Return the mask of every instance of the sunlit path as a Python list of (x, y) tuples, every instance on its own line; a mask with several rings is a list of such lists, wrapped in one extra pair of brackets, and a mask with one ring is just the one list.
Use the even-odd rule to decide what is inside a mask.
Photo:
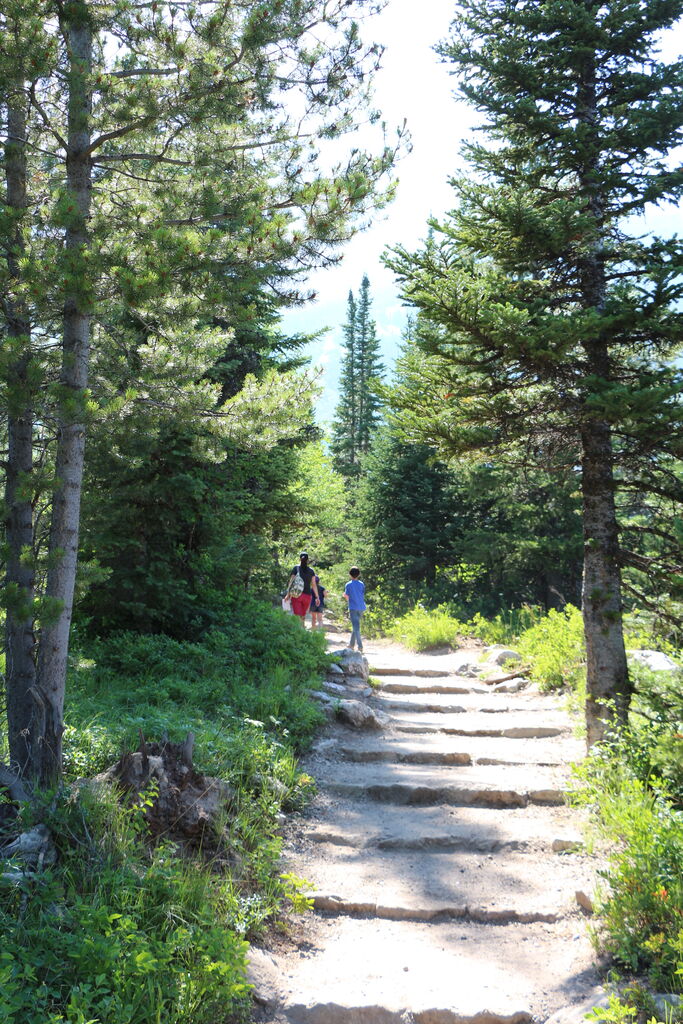
[[(328, 681), (330, 722), (304, 766), (316, 780), (320, 792), (287, 845), (286, 868), (311, 881), (315, 909), (304, 924), (299, 947), (273, 957), (280, 985), (279, 1002), (260, 1019), (298, 1024), (435, 1024), (545, 1020), (562, 1007), (582, 1004), (601, 994), (584, 915), (576, 896), (592, 892), (597, 861), (582, 848), (579, 813), (565, 804), (570, 764), (584, 752), (560, 699), (525, 688), (506, 694), (457, 673), (473, 653), (417, 654), (381, 640), (365, 644), (373, 686), (341, 674)], [(384, 725), (381, 730), (359, 730), (337, 722), (334, 703), (345, 696), (365, 701)], [(345, 634), (330, 634), (330, 649), (343, 650)]]

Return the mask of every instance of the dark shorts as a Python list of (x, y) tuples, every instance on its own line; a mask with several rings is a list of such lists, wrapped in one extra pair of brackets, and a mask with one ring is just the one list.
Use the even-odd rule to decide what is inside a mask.
[(293, 597), (291, 602), (292, 610), (295, 615), (304, 616), (308, 611), (311, 600), (311, 594), (302, 594), (297, 597)]
[(312, 595), (311, 603), (310, 608), (311, 613), (318, 613), (322, 614), (325, 608), (324, 599), (319, 600), (321, 601), (316, 602), (315, 595)]

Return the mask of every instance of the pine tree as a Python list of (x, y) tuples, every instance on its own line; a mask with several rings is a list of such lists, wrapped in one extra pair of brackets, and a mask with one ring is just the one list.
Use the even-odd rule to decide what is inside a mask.
[(371, 318), (370, 281), (364, 274), (357, 303), (350, 290), (347, 307), (347, 319), (343, 327), (344, 347), (340, 378), (340, 397), (332, 429), (331, 447), (336, 470), (347, 477), (357, 478), (361, 471), (361, 459), (370, 450), (372, 438), (380, 422), (381, 401), (377, 386), (385, 370), (381, 361), (375, 323)]
[(359, 384), (357, 338), (357, 308), (353, 293), (349, 291), (347, 302), (347, 318), (343, 327), (344, 353), (341, 364), (339, 392), (340, 399), (336, 409), (330, 446), (334, 459), (334, 466), (337, 472), (347, 477), (356, 477), (359, 470), (358, 429), (359, 419)]
[[(323, 173), (315, 141), (352, 131), (368, 101), (367, 88), (381, 51), (362, 42), (356, 17), (375, 9), (374, 0), (277, 0), (268, 6), (248, 0), (218, 0), (188, 8), (172, 2), (45, 0), (26, 6), (11, 0), (0, 14), (0, 105), (12, 121), (4, 162), (8, 215), (0, 218), (4, 282), (10, 285), (13, 304), (0, 307), (3, 333), (12, 338), (10, 360), (1, 360), (0, 398), (13, 441), (7, 476), (10, 504), (5, 533), (11, 557), (6, 590), (15, 610), (8, 624), (38, 668), (32, 681), (25, 677), (29, 658), (10, 659), (7, 683), (10, 712), (10, 754), (16, 768), (38, 781), (51, 783), (60, 775), (66, 666), (76, 567), (85, 439), (100, 396), (90, 373), (102, 351), (112, 350), (129, 378), (117, 401), (172, 401), (174, 369), (215, 421), (218, 391), (204, 376), (235, 336), (259, 316), (251, 297), (268, 292), (276, 306), (299, 301), (301, 277), (313, 266), (335, 261), (335, 247), (355, 232), (363, 214), (388, 197), (380, 184), (395, 155), (390, 146), (375, 155), (355, 148), (339, 165)], [(28, 565), (45, 546), (38, 532), (50, 521), (46, 592), (34, 595)], [(32, 346), (21, 321), (29, 319), (42, 344)], [(36, 497), (52, 490), (48, 508), (34, 515)], [(32, 433), (33, 463), (16, 430)], [(281, 97), (293, 89), (299, 100), (285, 106)], [(162, 376), (161, 399), (154, 394), (156, 373)]]
[(683, 16), (683, 2), (570, 0), (557, 4), (524, 0), (460, 0), (453, 38), (440, 48), (459, 73), (464, 95), (483, 113), (491, 143), (475, 142), (464, 147), (473, 173), (454, 182), (459, 205), (418, 254), (398, 249), (388, 261), (402, 280), (405, 297), (422, 312), (420, 345), (433, 356), (428, 369), (402, 391), (406, 430), (439, 441), (451, 452), (475, 450), (519, 464), (581, 465), (583, 499), (584, 561), (583, 605), (588, 673), (587, 734), (589, 744), (602, 738), (614, 717), (625, 720), (631, 695), (622, 632), (621, 558), (614, 492), (627, 468), (661, 465), (682, 450), (681, 375), (670, 363), (681, 337), (681, 242), (628, 236), (624, 220), (657, 202), (675, 202), (683, 192), (683, 169), (668, 164), (667, 155), (683, 140), (683, 62), (661, 62), (656, 49), (657, 36)]
[(376, 325), (370, 316), (371, 304), (369, 279), (366, 274), (362, 280), (358, 304), (356, 323), (356, 337), (358, 392), (358, 449), (361, 455), (367, 454), (370, 449), (371, 441), (380, 421), (381, 400), (378, 394), (377, 385), (384, 373), (376, 331)]

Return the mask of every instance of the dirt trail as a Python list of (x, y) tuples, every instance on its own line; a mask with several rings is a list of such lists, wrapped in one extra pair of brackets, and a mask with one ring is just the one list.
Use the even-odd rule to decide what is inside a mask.
[[(578, 814), (563, 803), (571, 763), (584, 753), (560, 698), (530, 692), (502, 693), (457, 673), (474, 655), (470, 649), (442, 655), (414, 654), (392, 643), (368, 642), (364, 652), (382, 687), (370, 690), (361, 679), (333, 676), (326, 686), (331, 699), (358, 698), (387, 716), (383, 731), (369, 732), (331, 722), (302, 766), (317, 780), (319, 793), (287, 844), (285, 866), (313, 885), (315, 912), (305, 920), (298, 948), (267, 958), (276, 992), (261, 1020), (291, 1024), (519, 1024), (546, 1020), (561, 1008), (598, 999), (599, 980), (577, 892), (592, 892), (596, 863), (581, 847)], [(343, 648), (346, 635), (329, 635), (330, 649)]]

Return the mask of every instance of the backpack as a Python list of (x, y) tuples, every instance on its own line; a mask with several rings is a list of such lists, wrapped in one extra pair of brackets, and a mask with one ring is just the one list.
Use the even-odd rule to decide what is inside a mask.
[(299, 567), (296, 568), (296, 573), (289, 586), (288, 593), (291, 598), (295, 598), (300, 596), (304, 590), (305, 582), (299, 571)]

